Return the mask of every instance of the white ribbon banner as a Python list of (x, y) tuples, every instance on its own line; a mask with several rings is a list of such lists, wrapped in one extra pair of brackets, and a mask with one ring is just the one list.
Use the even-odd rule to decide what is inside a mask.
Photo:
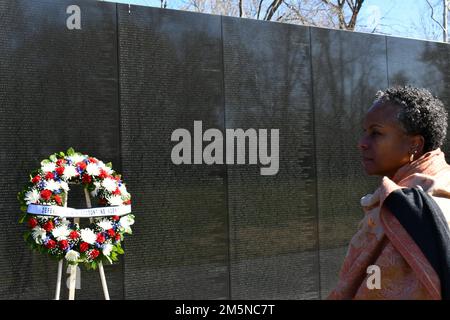
[(53, 216), (73, 218), (86, 218), (93, 217), (112, 216), (116, 215), (121, 216), (131, 213), (131, 205), (115, 206), (106, 207), (102, 207), (83, 209), (78, 209), (66, 207), (54, 206), (43, 205), (29, 204), (27, 209), (27, 213), (36, 215)]

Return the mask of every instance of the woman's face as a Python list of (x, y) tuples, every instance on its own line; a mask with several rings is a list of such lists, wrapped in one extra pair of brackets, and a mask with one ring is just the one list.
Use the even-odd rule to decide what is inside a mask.
[(420, 151), (420, 143), (417, 136), (408, 136), (398, 120), (397, 117), (400, 107), (389, 102), (385, 103), (376, 102), (368, 111), (363, 121), (363, 135), (359, 142), (358, 147), (362, 155), (362, 163), (365, 170), (368, 175), (376, 175), (392, 177), (398, 169), (410, 161), (410, 156), (412, 151), (417, 150), (416, 159)]

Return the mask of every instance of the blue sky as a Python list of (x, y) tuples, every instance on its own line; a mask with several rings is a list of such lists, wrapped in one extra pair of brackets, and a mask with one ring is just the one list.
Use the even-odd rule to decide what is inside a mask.
[[(425, 0), (366, 0), (359, 16), (360, 31), (379, 33), (395, 36), (442, 41), (442, 32), (438, 25), (430, 19), (431, 12)], [(160, 7), (161, 0), (105, 0), (112, 2), (143, 5), (147, 6)], [(179, 9), (183, 4), (184, 0), (167, 0), (169, 9)], [(438, 11), (435, 12), (435, 18), (442, 21), (441, 0), (432, 0), (429, 2), (438, 4)]]
[[(375, 20), (373, 16), (378, 16), (379, 20), (379, 25), (377, 29), (378, 33), (385, 33), (390, 35), (435, 40), (442, 41), (442, 30), (431, 18), (431, 11), (429, 6), (425, 0), (366, 0), (364, 4), (363, 11), (360, 16), (360, 22), (364, 24), (371, 20)], [(438, 21), (442, 21), (442, 0), (431, 0), (429, 3), (436, 4), (434, 16)]]

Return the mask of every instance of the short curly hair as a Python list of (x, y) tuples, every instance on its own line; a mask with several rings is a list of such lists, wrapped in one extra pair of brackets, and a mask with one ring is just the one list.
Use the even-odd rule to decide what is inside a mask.
[(445, 139), (447, 130), (447, 120), (448, 116), (443, 102), (431, 94), (427, 89), (408, 86), (398, 86), (389, 88), (384, 91), (377, 91), (375, 103), (383, 103), (390, 102), (401, 107), (401, 109), (398, 115), (398, 119), (408, 134), (414, 135), (417, 134), (424, 136), (424, 152), (428, 152), (441, 147)]

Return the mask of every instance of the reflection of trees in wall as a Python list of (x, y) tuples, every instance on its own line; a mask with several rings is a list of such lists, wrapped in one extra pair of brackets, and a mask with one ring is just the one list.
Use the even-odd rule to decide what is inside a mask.
[[(370, 106), (377, 90), (382, 89), (382, 84), (373, 79), (378, 69), (385, 69), (385, 66), (376, 65), (372, 60), (373, 56), (384, 54), (384, 47), (377, 46), (375, 42), (367, 41), (364, 50), (372, 55), (355, 52), (355, 50), (348, 51), (341, 41), (345, 44), (344, 36), (333, 33), (323, 33), (320, 38), (314, 40), (320, 42), (320, 54), (314, 55), (313, 59), (318, 61), (313, 64), (319, 68), (313, 72), (320, 79), (315, 84), (315, 96), (316, 104), (319, 108), (316, 113), (320, 123), (326, 125), (326, 132), (321, 133), (328, 138), (332, 137), (333, 141), (348, 144), (345, 152), (355, 153), (357, 141), (361, 133), (361, 121), (366, 111)], [(328, 158), (329, 165), (333, 167), (334, 159)], [(343, 155), (335, 154), (339, 158)], [(354, 48), (350, 43), (349, 47)], [(348, 41), (352, 41), (349, 36)]]
[[(65, 150), (70, 146), (89, 154), (107, 155), (120, 172), (119, 154), (115, 151), (120, 147), (112, 142), (118, 141), (117, 82), (115, 16), (115, 5), (108, 3), (97, 3), (86, 7), (84, 21), (93, 27), (70, 32), (66, 27), (66, 5), (57, 5), (51, 0), (39, 1), (19, 0), (15, 1), (0, 1), (0, 110), (2, 141), (1, 173), (4, 178), (2, 187), (8, 185), (6, 192), (12, 193), (28, 182), (26, 173), (35, 169), (40, 160), (57, 151)], [(29, 252), (22, 240), (15, 246), (9, 246), (4, 242), (0, 243), (0, 260), (8, 263), (0, 265), (4, 276), (0, 296), (10, 299), (40, 299), (53, 297), (57, 263), (45, 256)], [(0, 208), (9, 228), (2, 228), (3, 237), (15, 239), (21, 233), (22, 225), (17, 224), (17, 202), (14, 196), (0, 203)], [(107, 276), (112, 299), (123, 297), (122, 265), (108, 266)], [(81, 298), (96, 297), (99, 289), (98, 273), (86, 273), (82, 278), (83, 284), (92, 280), (92, 286), (87, 286), (80, 293)], [(78, 203), (76, 193), (70, 196), (69, 205)], [(13, 154), (15, 159), (14, 165), (10, 165)], [(97, 5), (103, 10), (91, 9)]]
[[(362, 133), (361, 123), (365, 113), (370, 106), (377, 90), (382, 89), (386, 86), (386, 74), (385, 43), (383, 38), (374, 39), (367, 35), (355, 35), (333, 31), (314, 30), (312, 58), (313, 62), (315, 113), (315, 124), (319, 194), (319, 209), (321, 216), (321, 249), (346, 245), (354, 232), (357, 223), (361, 218), (361, 210), (358, 199), (366, 193), (373, 191), (376, 186), (376, 180), (365, 176), (360, 165), (360, 156), (357, 147), (358, 140)], [(364, 41), (364, 48), (359, 44)]]
[[(433, 93), (439, 97), (444, 103), (450, 115), (450, 75), (449, 71), (450, 65), (450, 52), (447, 44), (431, 43), (424, 43), (425, 47), (421, 55), (420, 60), (425, 64), (429, 65), (430, 73), (439, 72), (440, 77), (439, 78), (440, 80), (438, 84), (439, 88)], [(450, 134), (447, 134), (447, 139), (445, 139), (443, 148), (442, 148), (446, 155), (447, 161), (450, 161), (450, 142), (448, 138)]]
[(409, 80), (407, 76), (404, 71), (399, 71), (392, 75), (392, 76), (390, 79), (390, 85), (407, 85), (409, 82)]

